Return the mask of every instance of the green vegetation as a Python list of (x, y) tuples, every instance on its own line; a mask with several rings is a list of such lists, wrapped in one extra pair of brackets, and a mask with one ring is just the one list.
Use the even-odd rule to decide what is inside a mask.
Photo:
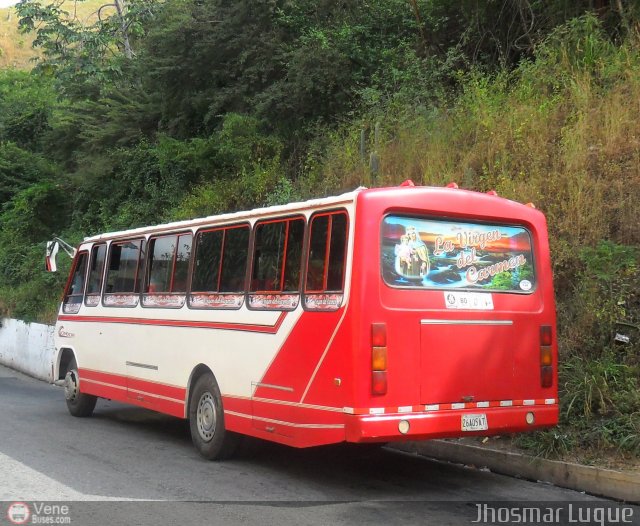
[[(0, 61), (33, 40), (38, 61), (33, 71), (4, 69), (0, 78), (0, 313), (30, 320), (52, 321), (65, 276), (45, 274), (41, 268), (44, 243), (55, 233), (72, 242), (98, 232), (331, 194), (359, 186), (395, 185), (410, 177), (417, 184), (442, 185), (455, 180), (463, 187), (484, 191), (493, 189), (506, 198), (535, 203), (548, 217), (558, 304), (562, 422), (557, 429), (519, 439), (520, 444), (543, 454), (595, 456), (604, 451), (640, 455), (640, 272), (640, 199), (640, 13), (634, 1), (499, 0), (450, 2), (443, 0), (379, 0), (370, 3), (299, 0), (174, 0), (165, 3), (146, 0), (117, 0), (123, 14), (84, 19), (101, 5), (91, 0), (50, 5), (23, 0), (15, 11), (26, 34), (11, 33), (13, 49), (3, 42), (7, 20), (0, 20)], [(494, 278), (508, 287), (514, 276), (506, 273)], [(630, 344), (615, 343), (616, 332), (630, 336)], [(25, 59), (1, 62), (25, 67)]]

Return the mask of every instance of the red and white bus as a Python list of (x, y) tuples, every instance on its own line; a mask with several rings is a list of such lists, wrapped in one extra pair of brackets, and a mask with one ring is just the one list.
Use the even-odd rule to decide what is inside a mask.
[(409, 182), (399, 187), (357, 190), (339, 196), (87, 237), (78, 247), (56, 325), (55, 379), (64, 386), (67, 405), (73, 416), (89, 416), (99, 398), (118, 400), (189, 420), (193, 442), (202, 455), (211, 459), (228, 457), (240, 433), (297, 447), (343, 442), (380, 442), (521, 432), (554, 425), (558, 419), (556, 323), (546, 219), (536, 208), (488, 194), (454, 188), (415, 187)]

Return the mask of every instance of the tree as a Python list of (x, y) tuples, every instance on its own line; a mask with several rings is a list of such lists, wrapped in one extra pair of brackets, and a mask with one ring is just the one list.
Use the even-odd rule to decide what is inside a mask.
[(49, 79), (38, 76), (30, 75), (26, 72), (11, 70), (0, 70), (0, 142), (11, 142), (22, 148), (38, 152), (41, 148), (41, 140), (50, 127), (50, 119), (56, 94)]
[(55, 166), (38, 155), (20, 148), (12, 143), (0, 143), (0, 207), (9, 201), (18, 193), (28, 188), (32, 185), (47, 180), (51, 180), (55, 178), (56, 171)]
[(22, 32), (35, 31), (36, 35), (32, 46), (43, 49), (43, 56), (37, 68), (48, 72), (52, 72), (67, 90), (79, 82), (84, 83), (90, 80), (100, 83), (111, 81), (120, 72), (122, 59), (130, 60), (134, 57), (133, 40), (143, 37), (145, 24), (152, 16), (161, 3), (150, 0), (117, 0), (102, 5), (93, 13), (81, 18), (80, 9), (87, 0), (73, 0), (68, 2), (71, 11), (65, 10), (65, 0), (58, 0), (48, 4), (35, 0), (22, 0), (15, 6), (19, 16), (19, 26)]

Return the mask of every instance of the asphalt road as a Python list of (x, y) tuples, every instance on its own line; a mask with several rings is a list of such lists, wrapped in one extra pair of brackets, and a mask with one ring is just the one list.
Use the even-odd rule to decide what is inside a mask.
[[(605, 506), (621, 512), (624, 506), (548, 485), (510, 478), (484, 471), (447, 464), (386, 449), (360, 448), (346, 445), (299, 450), (253, 440), (247, 442), (236, 458), (223, 462), (208, 462), (200, 458), (191, 445), (187, 424), (182, 420), (100, 399), (93, 418), (75, 419), (66, 412), (62, 390), (0, 366), (0, 502), (0, 524), (9, 524), (6, 508), (14, 501), (24, 501), (39, 519), (80, 525), (141, 524), (280, 524), (423, 524), (446, 525), (470, 524), (478, 518), (477, 504), (488, 502), (490, 507), (542, 506), (560, 508), (565, 517), (570, 503), (576, 509)], [(69, 510), (54, 509), (49, 515), (42, 512), (41, 502), (55, 501), (69, 506)], [(631, 509), (631, 524), (640, 524), (640, 508)]]

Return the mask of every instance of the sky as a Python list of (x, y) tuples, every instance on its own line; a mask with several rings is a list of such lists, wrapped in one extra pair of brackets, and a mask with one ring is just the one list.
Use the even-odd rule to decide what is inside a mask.
[(17, 0), (0, 0), (0, 8), (5, 8), (15, 4), (19, 1)]

